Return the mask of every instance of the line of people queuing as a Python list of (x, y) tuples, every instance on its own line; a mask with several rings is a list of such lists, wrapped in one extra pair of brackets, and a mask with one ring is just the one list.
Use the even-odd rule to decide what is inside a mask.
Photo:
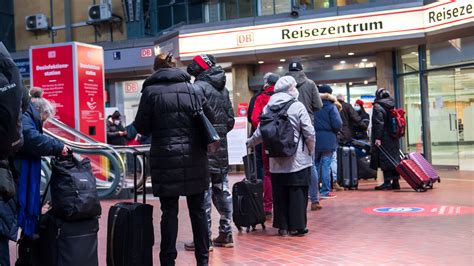
[[(234, 127), (234, 114), (226, 84), (225, 73), (212, 55), (197, 55), (185, 70), (177, 67), (172, 54), (159, 54), (154, 61), (154, 73), (144, 81), (139, 107), (133, 125), (138, 134), (151, 137), (150, 159), (153, 194), (159, 197), (162, 212), (161, 223), (160, 264), (173, 266), (177, 256), (176, 243), (178, 228), (179, 196), (186, 196), (193, 233), (193, 241), (185, 244), (186, 250), (194, 250), (198, 265), (207, 265), (212, 247), (233, 247), (232, 224), (232, 203), (228, 180), (228, 157), (226, 135)], [(273, 216), (273, 225), (282, 236), (292, 235), (301, 236), (308, 234), (306, 212), (308, 197), (311, 201), (311, 210), (321, 209), (320, 198), (333, 198), (330, 188), (331, 183), (330, 170), (338, 140), (340, 130), (352, 123), (345, 120), (353, 116), (361, 118), (352, 114), (344, 115), (344, 99), (334, 100), (329, 86), (316, 86), (314, 82), (307, 78), (300, 63), (291, 63), (287, 76), (281, 77), (275, 74), (266, 74), (264, 91), (255, 98), (255, 114), (251, 120), (255, 131), (247, 142), (250, 147), (262, 142), (262, 137), (259, 133), (259, 113), (265, 113), (275, 106), (280, 106), (292, 101), (287, 113), (295, 132), (293, 140), (298, 141), (298, 149), (293, 156), (281, 158), (267, 158), (264, 145), (257, 153), (262, 155), (263, 164), (261, 174), (264, 181), (265, 210), (268, 217)], [(16, 241), (18, 226), (33, 234), (40, 214), (39, 196), (40, 162), (42, 156), (66, 156), (70, 149), (64, 143), (42, 134), (42, 128), (45, 121), (54, 114), (54, 106), (42, 97), (41, 89), (35, 89), (24, 93), (23, 103), (18, 103), (18, 109), (22, 111), (22, 133), (25, 145), (18, 152), (1, 154), (2, 179), (11, 173), (19, 189), (16, 197), (1, 191), (0, 208), (0, 265), (9, 265), (8, 240)], [(374, 111), (372, 122), (373, 142), (377, 145), (388, 145), (384, 127), (385, 108), (393, 107), (393, 101), (387, 90), (379, 89), (376, 94), (379, 105)], [(216, 152), (210, 152), (203, 138), (202, 128), (194, 117), (197, 106), (213, 124), (221, 139), (220, 146)], [(0, 54), (0, 87), (10, 86), (14, 82), (20, 86), (19, 80), (11, 81), (12, 71), (19, 71), (11, 66), (12, 60), (4, 57)], [(211, 201), (216, 206), (220, 216), (218, 234), (211, 242)], [(129, 134), (121, 127), (120, 114), (114, 113), (107, 121), (118, 133), (108, 137), (124, 137)], [(393, 169), (384, 168), (384, 160), (381, 156), (380, 161), (387, 182), (396, 179)], [(319, 189), (319, 176), (323, 178), (323, 189)], [(37, 191), (26, 195), (26, 189)]]

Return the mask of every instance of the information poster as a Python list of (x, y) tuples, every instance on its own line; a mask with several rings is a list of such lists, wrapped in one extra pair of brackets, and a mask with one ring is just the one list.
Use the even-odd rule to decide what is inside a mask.
[(242, 157), (246, 155), (247, 125), (247, 117), (235, 117), (235, 124), (233, 130), (227, 134), (228, 148), (229, 161), (229, 165), (242, 165), (243, 163)]

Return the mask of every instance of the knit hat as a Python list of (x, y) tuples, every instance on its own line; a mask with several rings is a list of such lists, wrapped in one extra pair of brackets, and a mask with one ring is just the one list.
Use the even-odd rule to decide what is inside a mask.
[(197, 63), (203, 70), (207, 70), (208, 69), (214, 65), (216, 64), (212, 62), (208, 55), (200, 54), (202, 55), (198, 55), (193, 58), (193, 61)]
[(194, 57), (192, 62), (188, 65), (187, 70), (187, 72), (191, 75), (195, 76), (199, 75), (203, 71), (207, 70), (216, 64), (216, 61), (214, 56), (201, 54)]
[(302, 65), (298, 62), (292, 62), (289, 66), (289, 71), (302, 71), (303, 69)]
[(117, 120), (115, 119), (120, 119), (121, 115), (119, 111), (115, 111), (112, 115), (112, 117), (111, 115), (112, 119)]
[(277, 74), (271, 73), (267, 78), (266, 84), (273, 85), (275, 85), (279, 79), (281, 77)]
[(359, 106), (364, 106), (364, 102), (360, 99), (359, 98), (356, 102), (356, 104), (361, 105)]
[(281, 77), (276, 83), (275, 88), (275, 93), (281, 92), (285, 92), (290, 93), (294, 90), (296, 90), (296, 86), (297, 84), (295, 79), (291, 76), (283, 76), (285, 77)]
[(318, 86), (319, 93), (325, 93), (332, 94), (333, 90), (332, 89), (329, 85), (325, 84), (321, 85)]
[(384, 88), (379, 88), (376, 92), (376, 99), (382, 99), (390, 97), (390, 92)]

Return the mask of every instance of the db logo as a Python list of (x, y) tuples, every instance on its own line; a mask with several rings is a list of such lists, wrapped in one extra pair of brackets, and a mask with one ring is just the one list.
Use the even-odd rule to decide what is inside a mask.
[(56, 58), (56, 51), (48, 51), (48, 58)]
[(253, 45), (254, 41), (254, 34), (251, 32), (247, 32), (249, 33), (242, 33), (237, 35), (237, 46), (240, 46)]
[(141, 50), (141, 54), (140, 52), (142, 58), (148, 57), (152, 57), (153, 55), (153, 49), (151, 48), (142, 48)]
[(125, 85), (125, 92), (128, 93), (134, 93), (138, 92), (138, 83), (136, 82), (126, 82)]

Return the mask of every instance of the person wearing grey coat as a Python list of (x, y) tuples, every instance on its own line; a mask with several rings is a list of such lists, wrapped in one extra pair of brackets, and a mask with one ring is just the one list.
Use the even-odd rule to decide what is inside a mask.
[[(295, 235), (305, 235), (308, 231), (306, 227), (307, 220), (306, 211), (308, 200), (308, 190), (310, 182), (311, 168), (313, 165), (313, 159), (315, 143), (315, 132), (309, 115), (303, 103), (296, 101), (289, 108), (287, 113), (294, 130), (294, 139), (298, 144), (297, 152), (293, 155), (288, 157), (270, 157), (270, 169), (272, 180), (272, 185), (274, 204), (274, 212), (273, 227), (278, 228), (280, 236)], [(270, 99), (263, 111), (264, 114), (269, 113), (271, 108), (278, 106), (283, 106), (290, 101), (298, 99), (299, 93), (296, 87), (297, 84), (294, 78), (290, 76), (284, 76), (278, 80), (275, 86), (275, 93)], [(264, 141), (259, 126), (252, 136), (247, 142), (247, 146), (254, 146)]]

